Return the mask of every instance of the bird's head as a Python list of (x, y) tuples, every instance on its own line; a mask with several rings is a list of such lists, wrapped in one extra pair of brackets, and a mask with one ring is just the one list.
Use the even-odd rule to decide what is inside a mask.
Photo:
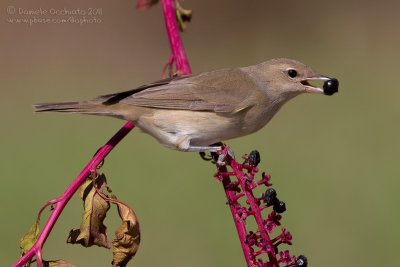
[[(266, 83), (267, 94), (271, 97), (277, 99), (288, 100), (293, 97), (302, 93), (316, 93), (328, 95), (332, 95), (338, 91), (339, 83), (337, 79), (321, 75), (308, 66), (298, 61), (284, 58), (279, 58), (277, 59), (273, 59), (259, 64), (259, 70), (258, 75), (262, 76)], [(322, 85), (318, 85), (318, 80), (319, 82)]]

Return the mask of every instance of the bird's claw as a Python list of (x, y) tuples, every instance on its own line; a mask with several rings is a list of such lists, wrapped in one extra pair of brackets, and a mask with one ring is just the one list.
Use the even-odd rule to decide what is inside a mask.
[(204, 160), (206, 161), (210, 161), (213, 160), (213, 155), (211, 154), (207, 155), (206, 152), (200, 151), (202, 152), (199, 152), (200, 157)]
[(216, 164), (219, 166), (225, 166), (226, 164), (226, 160), (228, 157), (234, 160), (235, 156), (233, 152), (228, 146), (224, 145), (223, 145), (221, 150), (217, 151), (218, 157)]

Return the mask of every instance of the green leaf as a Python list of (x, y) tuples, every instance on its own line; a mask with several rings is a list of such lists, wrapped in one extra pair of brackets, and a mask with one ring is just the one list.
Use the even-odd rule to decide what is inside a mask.
[[(101, 197), (94, 187), (93, 184), (92, 179), (88, 178), (81, 186), (78, 193), (84, 202), (84, 212), (82, 216), (82, 221), (79, 229), (72, 229), (68, 237), (67, 243), (77, 244), (76, 243), (83, 245), (84, 247), (88, 247), (95, 245), (107, 248), (111, 248), (111, 244), (108, 242), (106, 232), (106, 227), (103, 222), (110, 207), (109, 202)], [(99, 174), (95, 180), (95, 184), (99, 192), (103, 192), (103, 189), (107, 187), (105, 174)]]
[[(115, 238), (112, 242), (113, 248), (113, 258), (112, 265), (115, 267), (124, 267), (133, 257), (136, 253), (139, 247), (140, 243), (140, 232), (139, 223), (137, 218), (133, 210), (128, 206), (123, 203), (117, 201), (113, 202), (118, 206), (118, 210), (122, 223), (116, 231), (115, 234)], [(113, 197), (115, 200), (116, 198), (114, 195)]]
[(61, 260), (53, 260), (47, 261), (43, 261), (43, 266), (46, 267), (77, 267), (73, 264), (72, 264), (60, 259)]
[(26, 235), (22, 236), (19, 242), (19, 244), (21, 251), (21, 255), (23, 255), (32, 248), (38, 237), (39, 233), (40, 222), (38, 218), (35, 222), (25, 234)]

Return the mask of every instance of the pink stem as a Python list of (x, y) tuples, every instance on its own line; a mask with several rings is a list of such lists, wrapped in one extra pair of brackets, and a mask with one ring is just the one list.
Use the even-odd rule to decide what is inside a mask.
[[(258, 231), (266, 244), (271, 245), (272, 243), (267, 233), (264, 229), (264, 221), (262, 215), (261, 210), (259, 206), (256, 202), (256, 200), (251, 190), (246, 190), (245, 177), (244, 173), (243, 173), (241, 164), (240, 164), (233, 159), (230, 162), (230, 164), (235, 173), (237, 178), (240, 183), (242, 188), (245, 193), (247, 198), (247, 202), (250, 207), (256, 222), (258, 226)], [(270, 266), (279, 266), (275, 253), (272, 252), (273, 248), (271, 250), (266, 252), (272, 265)]]
[(41, 249), (40, 249), (36, 251), (36, 257), (37, 267), (43, 267), (42, 251)]
[(174, 4), (174, 0), (162, 0), (162, 4), (166, 28), (170, 44), (171, 52), (174, 58), (179, 75), (188, 75), (192, 73), (183, 45), (179, 32), (178, 24), (177, 24)]
[[(42, 266), (41, 257), (42, 253), (41, 251), (44, 244), (61, 213), (70, 199), (80, 186), (90, 174), (122, 139), (135, 127), (133, 123), (129, 121), (100, 149), (72, 183), (58, 200), (40, 235), (35, 243), (30, 250), (15, 263), (11, 266), (16, 267), (21, 267), (28, 263), (35, 255), (40, 262), (36, 263), (39, 267)], [(191, 70), (180, 36), (175, 14), (175, 9), (173, 0), (162, 0), (163, 10), (166, 27), (171, 48), (171, 56), (176, 62), (177, 71), (179, 75), (187, 75), (191, 74)]]
[[(104, 146), (100, 148), (100, 149), (72, 183), (67, 189), (56, 204), (55, 207), (47, 221), (40, 235), (35, 243), (29, 251), (15, 263), (11, 266), (16, 267), (21, 267), (25, 265), (36, 254), (37, 256), (41, 256), (41, 250), (44, 244), (62, 211), (70, 199), (80, 186), (86, 179), (97, 167), (102, 161), (119, 142), (135, 127), (133, 122), (128, 121)], [(38, 260), (38, 266), (40, 266), (41, 262), (39, 263), (40, 259), (36, 259)]]
[[(254, 175), (257, 171), (256, 168), (247, 163), (239, 164), (229, 153), (230, 148), (226, 146), (220, 153), (225, 156), (226, 165), (222, 166), (218, 166), (218, 172), (216, 176), (218, 178), (222, 181), (228, 202), (238, 234), (246, 262), (248, 267), (252, 267), (261, 266), (257, 260), (257, 256), (264, 253), (268, 255), (269, 260), (266, 266), (273, 267), (278, 267), (279, 263), (277, 259), (275, 250), (276, 246), (269, 236), (264, 226), (265, 221), (264, 220), (261, 212), (265, 207), (260, 205), (260, 200), (254, 197), (252, 189), (255, 183), (249, 181), (249, 179), (254, 180)], [(245, 218), (250, 215), (254, 216), (254, 218), (258, 227), (257, 232), (259, 241), (255, 240), (252, 241), (251, 232), (247, 233)], [(262, 249), (255, 253), (250, 242), (258, 242), (262, 240)], [(250, 207), (248, 208), (243, 207), (238, 201), (239, 198), (243, 198), (242, 200)], [(237, 182), (231, 182), (230, 176), (234, 176), (237, 178)], [(249, 173), (247, 176), (242, 169), (246, 169)], [(231, 167), (232, 171), (228, 172), (227, 166)], [(247, 213), (242, 217), (243, 210)]]
[[(242, 248), (246, 262), (249, 267), (254, 266), (253, 263), (253, 259), (254, 259), (252, 251), (251, 251), (249, 246), (245, 243), (246, 241), (247, 232), (246, 227), (244, 223), (241, 219), (237, 217), (237, 213), (236, 209), (234, 205), (230, 204), (230, 208), (234, 221)], [(229, 176), (227, 176), (223, 175), (222, 180), (222, 182), (228, 201), (233, 200), (234, 202), (236, 198), (237, 198), (235, 193), (231, 190), (229, 190), (229, 185), (231, 184), (231, 180)], [(221, 166), (223, 167), (219, 167), (219, 172), (223, 173), (227, 173), (227, 169), (226, 166)]]

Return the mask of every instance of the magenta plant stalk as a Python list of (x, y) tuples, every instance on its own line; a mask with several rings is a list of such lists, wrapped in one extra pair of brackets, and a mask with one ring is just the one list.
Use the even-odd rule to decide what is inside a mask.
[[(111, 151), (135, 126), (133, 122), (128, 121), (124, 125), (104, 146), (100, 148), (96, 154), (67, 189), (62, 196), (58, 198), (54, 208), (37, 240), (30, 250), (23, 255), (19, 260), (12, 265), (14, 267), (21, 267), (28, 263), (35, 255), (36, 257), (37, 266), (42, 267), (42, 248), (61, 213), (71, 198), (78, 189), (79, 187)], [(171, 48), (171, 57), (176, 63), (176, 68), (179, 75), (187, 75), (191, 74), (190, 66), (187, 59), (180, 36), (178, 26), (176, 21), (175, 12), (174, 0), (162, 0), (163, 12), (168, 36)]]
[(187, 58), (179, 32), (179, 28), (176, 19), (176, 10), (174, 5), (175, 1), (173, 0), (162, 0), (162, 4), (165, 23), (166, 28), (170, 45), (172, 58), (175, 62), (178, 75), (187, 75), (192, 74), (190, 66)]
[[(250, 247), (246, 244), (246, 240), (247, 232), (245, 223), (244, 223), (235, 215), (237, 214), (236, 207), (230, 203), (228, 203), (233, 217), (234, 221), (238, 234), (240, 242), (244, 255), (246, 262), (248, 266), (252, 266), (248, 264), (250, 264), (253, 257), (253, 252)], [(233, 201), (235, 201), (236, 197), (236, 194), (232, 191), (230, 186), (232, 185), (231, 179), (230, 179), (229, 175), (223, 175), (222, 180), (222, 182), (226, 196), (228, 200), (228, 202)], [(225, 166), (221, 166), (218, 170), (222, 173), (227, 173), (228, 171), (226, 167)]]
[[(270, 239), (267, 232), (264, 228), (264, 220), (261, 213), (262, 210), (259, 205), (259, 201), (254, 196), (252, 190), (245, 190), (249, 187), (246, 184), (246, 179), (245, 175), (242, 170), (243, 166), (234, 160), (230, 160), (230, 164), (235, 173), (235, 177), (236, 176), (240, 184), (241, 188), (245, 189), (244, 191), (246, 199), (247, 204), (249, 205), (258, 227), (257, 231), (258, 231), (260, 235), (264, 242), (268, 244), (270, 243)], [(267, 248), (267, 253), (270, 263), (274, 266), (278, 266), (278, 262), (275, 255), (272, 251)], [(249, 258), (245, 260), (250, 260)]]
[(37, 266), (41, 267), (42, 265), (41, 251), (43, 246), (54, 226), (58, 218), (68, 202), (81, 185), (91, 173), (95, 171), (97, 167), (102, 161), (121, 140), (135, 127), (133, 122), (128, 122), (103, 146), (99, 150), (81, 172), (78, 176), (71, 184), (64, 193), (58, 200), (54, 208), (37, 240), (30, 250), (24, 255), (15, 263), (12, 265), (15, 267), (21, 267), (28, 263), (32, 259), (35, 255), (36, 257)]
[[(271, 239), (274, 229), (281, 225), (280, 221), (282, 217), (279, 213), (283, 213), (286, 209), (285, 203), (277, 198), (277, 192), (271, 187), (270, 179), (272, 178), (267, 174), (263, 173), (261, 179), (257, 181), (254, 176), (258, 171), (257, 165), (260, 160), (258, 151), (252, 151), (249, 155), (244, 157), (244, 163), (238, 163), (229, 152), (229, 147), (226, 147), (220, 152), (223, 157), (226, 164), (222, 166), (217, 164), (218, 171), (215, 177), (222, 182), (237, 231), (244, 254), (245, 260), (248, 267), (278, 267), (281, 265), (287, 267), (307, 267), (307, 258), (303, 256), (296, 257), (291, 255), (288, 250), (283, 251), (280, 246), (283, 244), (291, 245), (292, 236), (285, 228), (281, 228), (281, 233)], [(252, 216), (256, 223), (257, 227), (254, 232), (250, 231), (246, 228), (246, 220)], [(258, 197), (255, 196), (254, 189), (264, 185), (267, 189), (263, 194)], [(264, 220), (262, 212), (267, 208), (274, 208)], [(236, 179), (234, 181), (230, 180), (232, 176)]]

